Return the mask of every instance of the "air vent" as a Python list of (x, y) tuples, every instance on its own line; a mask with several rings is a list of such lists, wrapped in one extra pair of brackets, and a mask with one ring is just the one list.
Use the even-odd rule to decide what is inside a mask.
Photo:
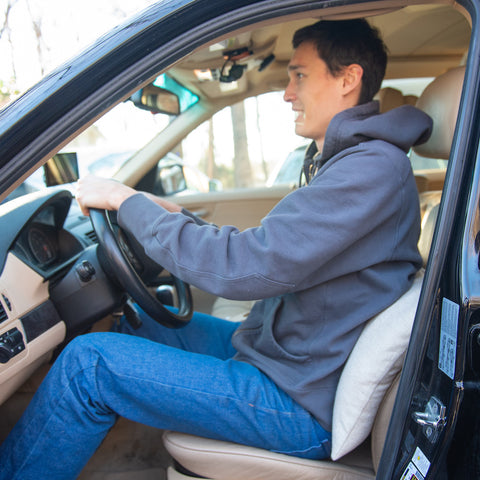
[(8, 298), (3, 294), (2, 293), (2, 297), (9, 311), (13, 310), (12, 309), (11, 303), (10, 302)]
[(0, 323), (1, 323), (7, 320), (8, 318), (7, 314), (4, 308), (2, 303), (0, 303)]
[(97, 235), (96, 234), (94, 230), (88, 231), (85, 235), (90, 241), (94, 243), (98, 243)]

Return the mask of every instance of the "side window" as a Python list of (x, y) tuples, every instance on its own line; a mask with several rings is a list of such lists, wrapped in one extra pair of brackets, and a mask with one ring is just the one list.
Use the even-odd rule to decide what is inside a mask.
[[(290, 153), (296, 151), (297, 147), (307, 144), (307, 140), (295, 134), (294, 117), (290, 104), (284, 103), (282, 92), (274, 92), (247, 99), (230, 107), (226, 107), (194, 130), (182, 141), (180, 149), (184, 163), (204, 173), (208, 177), (209, 191), (268, 186), (281, 183), (290, 184), (298, 183), (301, 164), (298, 165), (298, 154), (292, 159)], [(282, 174), (278, 176), (281, 169)]]

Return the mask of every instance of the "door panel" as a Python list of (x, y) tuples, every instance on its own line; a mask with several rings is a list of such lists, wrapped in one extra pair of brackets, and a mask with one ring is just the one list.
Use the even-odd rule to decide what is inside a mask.
[(232, 190), (224, 192), (201, 193), (175, 198), (176, 202), (185, 208), (194, 213), (206, 221), (219, 226), (226, 225), (233, 225), (241, 230), (259, 225), (262, 218), (287, 194), (294, 189), (290, 186), (286, 185), (279, 185), (281, 186)]

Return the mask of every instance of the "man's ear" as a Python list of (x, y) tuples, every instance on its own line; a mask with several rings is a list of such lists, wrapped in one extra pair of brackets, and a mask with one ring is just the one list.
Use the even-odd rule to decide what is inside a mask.
[(352, 64), (345, 67), (343, 71), (343, 92), (345, 96), (353, 92), (358, 92), (358, 96), (360, 94), (362, 83), (363, 73), (363, 69), (360, 65), (356, 64)]

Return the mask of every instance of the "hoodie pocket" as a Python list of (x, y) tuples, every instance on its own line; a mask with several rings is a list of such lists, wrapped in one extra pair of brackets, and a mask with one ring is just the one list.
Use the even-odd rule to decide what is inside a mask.
[[(289, 351), (286, 338), (281, 337), (275, 327), (280, 320), (284, 303), (283, 297), (275, 297), (264, 303), (262, 311), (257, 311), (254, 318), (250, 319), (234, 333), (245, 337), (243, 341), (251, 346), (255, 351), (264, 356), (269, 358), (283, 360), (296, 363), (309, 361), (309, 355)], [(290, 329), (283, 337), (292, 337), (292, 333)], [(294, 325), (294, 319), (292, 319), (292, 328)]]

